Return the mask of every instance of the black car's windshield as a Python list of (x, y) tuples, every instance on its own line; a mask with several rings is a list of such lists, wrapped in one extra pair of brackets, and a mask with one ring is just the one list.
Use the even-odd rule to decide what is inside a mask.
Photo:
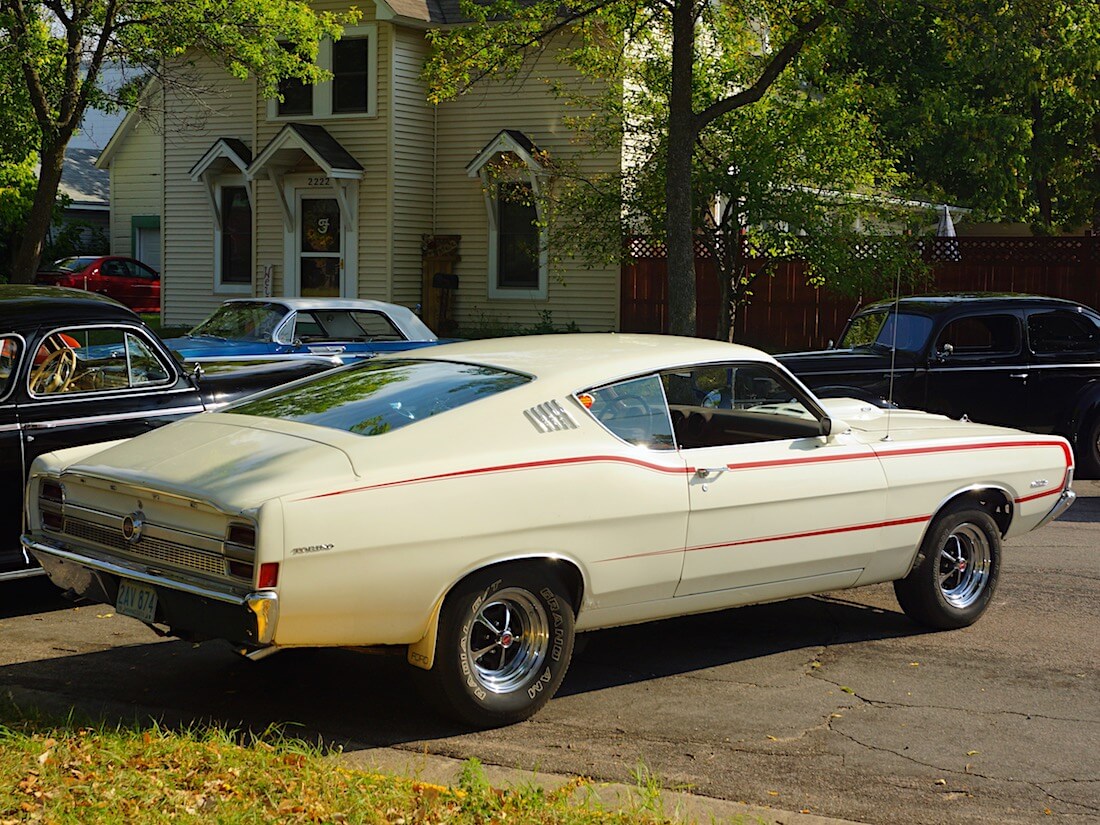
[(900, 351), (918, 353), (925, 347), (932, 328), (932, 319), (926, 316), (882, 310), (863, 313), (852, 318), (836, 347), (840, 349), (878, 349), (889, 350), (895, 347)]
[(313, 380), (228, 407), (225, 412), (290, 420), (341, 430), (365, 436), (380, 435), (528, 382), (531, 377), (490, 367), (450, 362), (400, 360), (370, 362), (352, 369), (325, 373)]
[(189, 336), (206, 336), (231, 340), (256, 341), (271, 341), (273, 332), (288, 311), (286, 307), (274, 303), (258, 302), (236, 302), (224, 304), (212, 315), (191, 330)]

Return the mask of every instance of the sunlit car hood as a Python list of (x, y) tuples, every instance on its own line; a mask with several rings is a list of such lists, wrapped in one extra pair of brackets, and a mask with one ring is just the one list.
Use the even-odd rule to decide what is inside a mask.
[(202, 415), (172, 424), (111, 447), (67, 468), (67, 472), (109, 477), (113, 480), (148, 487), (154, 478), (156, 489), (206, 501), (223, 510), (243, 509), (315, 485), (319, 478), (341, 479), (355, 477), (351, 463), (342, 449), (309, 438), (282, 432), (247, 428), (219, 421), (212, 416)]
[(891, 441), (915, 440), (957, 437), (961, 438), (1002, 435), (1022, 435), (1018, 430), (953, 419), (946, 416), (908, 409), (884, 409), (857, 399), (845, 398), (821, 399), (822, 406), (833, 420), (833, 432), (837, 433), (849, 428), (867, 442), (879, 441), (888, 434)]

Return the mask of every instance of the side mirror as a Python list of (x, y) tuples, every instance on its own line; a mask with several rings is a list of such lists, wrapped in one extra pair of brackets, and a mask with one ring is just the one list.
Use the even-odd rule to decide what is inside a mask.
[(946, 362), (954, 350), (953, 345), (949, 343), (945, 343), (939, 351), (934, 355), (935, 362), (942, 363)]
[(834, 340), (830, 338), (829, 340), (828, 338), (826, 349), (830, 349), (830, 350), (835, 348), (835, 344)]
[(820, 435), (823, 437), (827, 437), (831, 435), (832, 429), (832, 423), (831, 418), (825, 417), (819, 421), (820, 427)]

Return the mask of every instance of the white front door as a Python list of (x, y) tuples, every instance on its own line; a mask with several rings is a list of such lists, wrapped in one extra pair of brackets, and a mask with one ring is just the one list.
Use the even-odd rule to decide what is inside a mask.
[(344, 263), (344, 236), (339, 205), (336, 198), (302, 196), (299, 200), (295, 263), (297, 268), (299, 289), (298, 294), (303, 297), (341, 297)]

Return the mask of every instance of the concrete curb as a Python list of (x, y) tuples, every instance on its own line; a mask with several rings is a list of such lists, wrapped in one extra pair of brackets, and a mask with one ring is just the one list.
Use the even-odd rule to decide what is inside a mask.
[[(670, 790), (661, 790), (658, 815), (681, 823), (741, 823), (758, 825), (858, 825), (852, 821), (755, 806)], [(348, 769), (409, 777), (422, 782), (449, 787), (455, 785), (464, 761), (444, 756), (412, 752), (394, 748), (366, 748), (361, 750), (347, 751), (337, 757), (338, 762)], [(641, 811), (652, 810), (638, 788), (624, 784), (593, 782), (577, 789), (572, 796), (575, 804), (606, 810)], [(554, 774), (539, 774), (492, 765), (483, 765), (484, 774), (493, 787), (502, 788), (536, 785), (554, 791), (572, 782), (574, 777)]]

